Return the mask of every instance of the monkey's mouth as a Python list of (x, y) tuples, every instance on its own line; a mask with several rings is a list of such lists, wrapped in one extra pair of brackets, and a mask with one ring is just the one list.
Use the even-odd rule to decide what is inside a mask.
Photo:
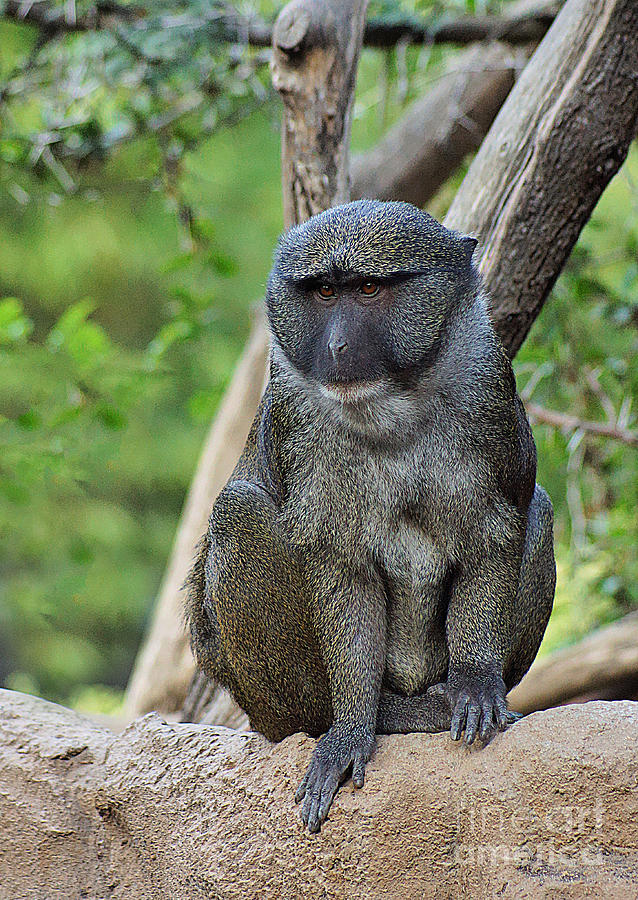
[(324, 396), (342, 403), (361, 403), (370, 401), (379, 396), (383, 384), (382, 380), (376, 380), (372, 381), (346, 382), (334, 382), (321, 385), (321, 390)]

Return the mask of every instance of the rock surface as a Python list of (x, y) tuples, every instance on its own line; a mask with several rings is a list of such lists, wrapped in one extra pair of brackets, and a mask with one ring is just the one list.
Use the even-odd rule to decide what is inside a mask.
[(638, 703), (595, 702), (532, 714), (480, 751), (453, 745), (446, 734), (383, 737), (368, 768), (365, 789), (341, 788), (323, 832), (313, 837), (303, 831), (291, 797), (315, 743), (301, 734), (273, 746), (258, 735), (211, 726), (168, 724), (152, 713), (117, 735), (64, 708), (24, 695), (0, 690), (0, 899), (123, 898), (138, 900), (246, 898), (482, 898), (597, 897), (627, 900), (638, 896)]

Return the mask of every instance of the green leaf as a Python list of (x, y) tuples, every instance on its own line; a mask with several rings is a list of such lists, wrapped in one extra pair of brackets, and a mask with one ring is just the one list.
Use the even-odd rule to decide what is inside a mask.
[(229, 277), (236, 274), (238, 270), (237, 262), (230, 256), (218, 250), (213, 250), (208, 254), (207, 261), (211, 264), (218, 274), (225, 277)]
[(114, 431), (121, 430), (126, 427), (127, 421), (125, 416), (117, 409), (111, 405), (107, 404), (99, 404), (96, 408), (96, 415), (99, 421), (109, 429)]
[(23, 313), (23, 309), (20, 300), (14, 297), (8, 297), (0, 300), (0, 345), (5, 344), (13, 344), (26, 340), (33, 330), (33, 324), (29, 318)]
[(42, 424), (42, 420), (40, 414), (36, 411), (31, 409), (17, 417), (16, 421), (24, 430), (31, 431), (38, 429)]

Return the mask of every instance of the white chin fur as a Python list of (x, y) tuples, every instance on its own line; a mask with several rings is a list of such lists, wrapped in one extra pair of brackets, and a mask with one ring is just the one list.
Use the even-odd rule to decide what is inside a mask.
[(323, 411), (336, 416), (357, 432), (379, 434), (408, 434), (418, 415), (418, 405), (415, 396), (393, 392), (388, 382), (382, 379), (340, 386), (333, 385), (327, 386), (306, 378), (303, 374), (293, 367), (273, 337), (272, 343), (273, 357), (279, 365), (284, 377), (291, 385), (300, 399), (311, 404), (316, 412)]
[(383, 390), (383, 384), (379, 381), (337, 385), (320, 385), (320, 389), (323, 396), (329, 399), (342, 403), (359, 403), (369, 401), (379, 397)]

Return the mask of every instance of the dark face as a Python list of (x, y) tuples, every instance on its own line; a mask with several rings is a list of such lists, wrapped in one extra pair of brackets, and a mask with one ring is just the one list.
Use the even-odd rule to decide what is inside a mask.
[(476, 277), (470, 261), (475, 241), (451, 233), (425, 214), (406, 204), (362, 201), (327, 211), (288, 233), (281, 241), (268, 285), (267, 304), (271, 329), (288, 362), (303, 376), (344, 397), (367, 385), (384, 382), (408, 390), (434, 359), (446, 320)]

